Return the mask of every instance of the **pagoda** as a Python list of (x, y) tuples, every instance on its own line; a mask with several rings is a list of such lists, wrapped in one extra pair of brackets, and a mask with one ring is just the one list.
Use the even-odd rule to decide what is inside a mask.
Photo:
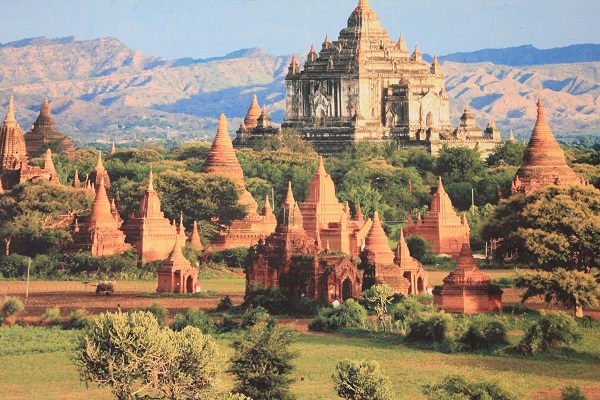
[(110, 189), (110, 178), (106, 169), (103, 164), (102, 157), (102, 151), (98, 151), (98, 155), (96, 164), (93, 171), (89, 174), (88, 178), (89, 182), (95, 186), (98, 186), (101, 180), (102, 180), (108, 194), (108, 189)]
[(490, 284), (490, 278), (480, 270), (475, 263), (470, 247), (468, 238), (465, 237), (457, 261), (457, 265), (454, 271), (443, 279), (443, 285), (433, 288), (434, 304), (444, 310), (449, 312), (472, 313), (498, 311), (502, 309), (502, 295), (503, 291), (497, 286)]
[(95, 256), (106, 256), (121, 253), (129, 249), (131, 246), (125, 242), (125, 234), (118, 227), (118, 222), (111, 212), (111, 207), (102, 178), (95, 189), (95, 197), (93, 201), (89, 215), (85, 219), (82, 227), (77, 221), (77, 228), (73, 235), (73, 243), (70, 247), (70, 252), (85, 251), (89, 251)]
[(286, 197), (282, 205), (277, 227), (274, 233), (265, 238), (261, 238), (255, 246), (251, 247), (245, 262), (246, 270), (246, 292), (251, 291), (257, 284), (267, 288), (279, 288), (286, 293), (300, 299), (305, 296), (330, 302), (341, 301), (354, 297), (359, 297), (362, 289), (362, 273), (347, 256), (327, 254), (319, 240), (315, 240), (307, 234), (303, 227), (302, 215), (292, 192), (291, 183), (289, 183)]
[(126, 234), (126, 241), (135, 247), (139, 260), (143, 264), (158, 260), (164, 260), (170, 253), (176, 240), (177, 232), (176, 228), (164, 215), (161, 209), (161, 204), (158, 195), (153, 186), (153, 174), (151, 169), (149, 175), (148, 182), (148, 186), (140, 202), (138, 211), (130, 215), (126, 223), (122, 225), (121, 230)]
[(556, 140), (545, 118), (542, 100), (538, 98), (537, 107), (537, 119), (528, 144), (525, 150), (522, 165), (518, 170), (511, 186), (511, 194), (523, 193), (527, 195), (537, 190), (550, 185), (558, 185), (587, 184), (584, 180), (576, 175), (574, 171), (567, 165), (564, 154), (562, 149)]
[(358, 256), (365, 238), (371, 227), (371, 220), (365, 221), (358, 205), (356, 219), (352, 221), (348, 204), (343, 205), (336, 197), (334, 182), (324, 167), (323, 158), (321, 155), (318, 167), (309, 184), (306, 200), (300, 205), (306, 233), (315, 240), (319, 239), (324, 243), (329, 243), (331, 251), (339, 251), (352, 256)]
[(395, 256), (393, 262), (400, 267), (404, 277), (408, 280), (409, 284), (408, 295), (415, 295), (426, 291), (428, 284), (428, 276), (421, 263), (410, 255), (410, 252), (407, 244), (405, 240), (403, 230), (400, 228), (400, 238), (395, 252)]
[(450, 123), (449, 98), (445, 89), (446, 79), (436, 55), (431, 64), (425, 63), (417, 44), (412, 53), (407, 50), (407, 45), (401, 33), (397, 41), (391, 40), (387, 30), (381, 27), (379, 18), (367, 0), (359, 0), (357, 6), (348, 18), (346, 27), (339, 32), (338, 39), (332, 41), (326, 36), (318, 53), (312, 44), (302, 69), (295, 54), (289, 65), (286, 77), (286, 115), (282, 126), (300, 131), (305, 139), (309, 141), (320, 155), (340, 154), (346, 146), (358, 141), (372, 141), (397, 140), (402, 147), (423, 147), (436, 155), (444, 142), (452, 146), (476, 147), (485, 152), (491, 152), (502, 139), (489, 137), (480, 128), (468, 126), (477, 136), (472, 138), (458, 137), (463, 131), (454, 132)]
[(242, 169), (237, 159), (231, 140), (227, 131), (227, 121), (225, 115), (221, 114), (216, 135), (206, 160), (202, 168), (202, 172), (209, 174), (223, 175), (235, 182), (240, 190), (239, 204), (246, 208), (247, 216), (242, 220), (236, 220), (232, 222), (231, 226), (223, 229), (212, 243), (216, 251), (239, 247), (246, 247), (255, 244), (261, 236), (266, 236), (273, 232), (277, 225), (277, 220), (267, 201), (260, 214), (258, 214), (258, 205), (246, 188)]
[(198, 230), (197, 223), (195, 220), (193, 224), (193, 229), (191, 234), (190, 237), (190, 244), (196, 248), (196, 250), (203, 250), (203, 245), (202, 245), (200, 236)]
[(75, 158), (75, 149), (69, 137), (56, 131), (55, 124), (51, 114), (49, 102), (46, 97), (42, 106), (39, 114), (30, 131), (25, 133), (24, 137), (26, 146), (27, 154), (29, 158), (34, 158), (39, 157), (44, 154), (46, 148), (54, 148), (61, 154), (65, 155), (73, 161)]
[(277, 135), (278, 129), (272, 126), (271, 120), (264, 105), (261, 111), (256, 95), (253, 95), (252, 101), (245, 117), (242, 121), (239, 128), (236, 132), (236, 136), (232, 143), (235, 148), (240, 148), (247, 147), (253, 143), (266, 137)]
[(197, 284), (198, 270), (191, 265), (190, 261), (183, 256), (182, 247), (179, 236), (176, 236), (175, 242), (168, 256), (161, 266), (158, 270), (158, 282), (157, 293), (164, 293), (168, 292), (175, 293), (186, 293), (188, 294), (195, 293)]
[(426, 240), (432, 245), (433, 251), (437, 254), (446, 254), (455, 257), (460, 253), (461, 247), (464, 237), (469, 235), (470, 229), (465, 214), (462, 218), (456, 215), (448, 194), (444, 191), (441, 176), (438, 181), (438, 188), (432, 199), (430, 210), (426, 217), (422, 220), (420, 214), (416, 224), (409, 217), (405, 232), (407, 236), (414, 234), (420, 236)]

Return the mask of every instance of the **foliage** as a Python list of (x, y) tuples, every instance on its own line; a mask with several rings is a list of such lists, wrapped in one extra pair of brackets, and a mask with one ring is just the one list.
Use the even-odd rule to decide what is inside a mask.
[(413, 318), (409, 323), (409, 331), (405, 338), (406, 341), (413, 342), (423, 342), (428, 343), (437, 342), (441, 342), (445, 340), (453, 322), (453, 317), (450, 315), (443, 312), (437, 312), (435, 313), (422, 313)]
[(531, 326), (523, 338), (514, 349), (515, 352), (531, 355), (541, 353), (553, 350), (565, 344), (569, 345), (581, 339), (581, 335), (576, 322), (573, 317), (567, 314), (559, 312), (552, 312), (544, 315), (538, 322)]
[(177, 331), (182, 331), (185, 327), (190, 326), (197, 328), (204, 334), (214, 334), (217, 330), (214, 320), (199, 309), (191, 308), (187, 310), (185, 315), (178, 313), (175, 317), (173, 322), (170, 326), (170, 329)]
[(289, 391), (289, 385), (293, 380), (289, 376), (293, 368), (291, 362), (297, 355), (289, 350), (289, 346), (293, 343), (298, 333), (291, 328), (279, 326), (274, 321), (270, 320), (259, 323), (249, 328), (242, 337), (234, 341), (232, 345), (235, 350), (235, 354), (231, 360), (231, 367), (229, 371), (235, 375), (236, 383), (233, 392), (243, 394), (255, 400), (288, 399), (295, 398)]
[(561, 392), (561, 400), (586, 400), (585, 396), (582, 392), (580, 387), (578, 386), (566, 386)]
[(309, 329), (315, 331), (320, 331), (329, 332), (334, 331), (340, 328), (364, 328), (367, 318), (367, 312), (365, 308), (353, 299), (349, 299), (337, 307), (328, 307), (319, 309), (317, 317), (309, 324)]
[(493, 153), (488, 156), (486, 163), (490, 166), (506, 165), (519, 166), (522, 164), (524, 153), (526, 146), (525, 144), (519, 141), (505, 141), (497, 145)]
[(421, 237), (414, 234), (409, 236), (405, 239), (411, 256), (423, 263), (426, 259), (434, 254), (433, 249), (431, 245), (428, 241)]
[(240, 328), (245, 329), (253, 326), (260, 322), (268, 321), (273, 319), (266, 309), (260, 306), (256, 307), (251, 309), (244, 313), (241, 324), (240, 323)]
[(480, 318), (470, 323), (468, 327), (456, 340), (459, 345), (461, 350), (470, 351), (474, 350), (491, 348), (499, 345), (503, 345), (507, 343), (506, 328), (504, 324), (498, 320), (487, 320)]
[(593, 307), (598, 305), (598, 300), (600, 293), (596, 279), (592, 276), (583, 272), (577, 271), (569, 271), (563, 268), (558, 268), (553, 271), (531, 271), (518, 274), (515, 282), (516, 288), (526, 288), (522, 298), (523, 302), (532, 297), (539, 296), (543, 296), (546, 303), (550, 303), (555, 302), (568, 309), (572, 309), (577, 317), (583, 317), (583, 307)]
[(482, 400), (486, 399), (501, 400), (516, 400), (520, 397), (512, 391), (503, 387), (497, 383), (485, 381), (470, 382), (460, 375), (448, 375), (440, 383), (432, 385), (424, 385), (423, 392), (429, 400), (448, 400), (452, 399), (461, 400)]
[(77, 309), (72, 312), (69, 316), (67, 320), (63, 325), (64, 329), (78, 329), (76, 330), (82, 329), (86, 327), (90, 319), (90, 317), (86, 310), (82, 309)]
[(485, 174), (485, 165), (480, 156), (480, 151), (476, 149), (471, 149), (464, 147), (449, 147), (444, 145), (440, 151), (439, 155), (436, 161), (436, 166), (435, 171), (437, 175), (442, 177), (445, 185), (456, 183), (463, 183), (472, 184), (479, 180), (481, 176)]
[(25, 308), (23, 303), (17, 298), (9, 298), (5, 300), (0, 308), (0, 324), (2, 324), (7, 318), (11, 317), (21, 311)]
[(57, 327), (45, 327), (23, 326), (15, 325), (0, 327), (0, 356), (32, 354), (51, 353), (62, 351), (67, 351), (72, 349), (76, 339), (76, 331), (65, 331), (61, 330)]
[(225, 297), (220, 300), (216, 308), (216, 311), (219, 312), (229, 311), (233, 306), (231, 299), (228, 294)]
[(223, 263), (229, 268), (242, 268), (244, 260), (248, 253), (248, 247), (237, 247), (239, 248), (228, 249), (216, 252), (212, 252), (208, 254), (207, 260), (216, 263)]
[(287, 304), (289, 303), (288, 298), (279, 288), (271, 288), (257, 287), (252, 290), (247, 292), (244, 297), (244, 301), (242, 304), (242, 308), (258, 307), (258, 306), (262, 307), (272, 314), (277, 315), (285, 314), (289, 310)]
[(432, 305), (427, 305), (423, 304), (414, 296), (404, 297), (400, 302), (394, 303), (391, 309), (393, 314), (393, 318), (397, 321), (408, 322), (415, 318), (422, 313), (429, 313), (437, 311), (437, 307)]
[(374, 285), (370, 288), (363, 291), (363, 297), (367, 305), (367, 308), (374, 310), (378, 317), (378, 319), (381, 323), (384, 330), (386, 326), (385, 321), (386, 321), (387, 307), (391, 302), (393, 294), (393, 289), (387, 285), (381, 285)]
[(314, 156), (316, 154), (310, 143), (310, 142), (303, 140), (300, 132), (290, 129), (283, 129), (280, 136), (268, 136), (261, 140), (254, 143), (253, 146), (253, 150), (258, 151), (264, 151), (262, 150), (273, 151), (308, 154)]
[(151, 305), (143, 308), (142, 311), (150, 312), (156, 319), (159, 325), (163, 325), (167, 318), (168, 314), (168, 312), (166, 308), (159, 303), (154, 301)]
[(49, 326), (56, 326), (61, 324), (62, 320), (60, 314), (60, 309), (57, 305), (56, 307), (48, 308), (40, 318), (40, 325)]
[(337, 363), (335, 373), (332, 377), (335, 383), (335, 389), (339, 397), (346, 399), (357, 400), (389, 400), (393, 398), (391, 387), (391, 383), (388, 377), (384, 375), (379, 364), (375, 361), (368, 361), (364, 360), (358, 361), (354, 361), (347, 359), (343, 359)]

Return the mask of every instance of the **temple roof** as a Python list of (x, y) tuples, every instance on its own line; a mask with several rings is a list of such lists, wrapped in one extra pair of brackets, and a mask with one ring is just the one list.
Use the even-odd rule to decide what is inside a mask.
[(394, 252), (389, 248), (388, 239), (381, 224), (378, 211), (374, 211), (373, 223), (371, 228), (365, 239), (365, 245), (364, 250), (372, 254), (372, 261), (377, 264), (388, 265), (394, 263)]
[(198, 222), (194, 221), (193, 226), (192, 232), (190, 238), (190, 243), (194, 246), (199, 250), (202, 250), (203, 248), (198, 230), (197, 223)]
[[(257, 101), (257, 97), (254, 93), (251, 104), (244, 119), (244, 123), (247, 129), (251, 129), (256, 127), (258, 119), (261, 115), (261, 109)], [(295, 58), (295, 56), (292, 57)]]
[(468, 238), (465, 238), (457, 259), (457, 267), (448, 276), (444, 278), (444, 285), (474, 286), (489, 285), (490, 281), (490, 278), (478, 268), (474, 260)]
[(27, 163), (27, 157), (25, 141), (21, 128), (16, 122), (13, 97), (11, 95), (10, 99), (8, 109), (4, 123), (0, 130), (0, 172), (4, 172), (8, 170), (17, 170), (21, 168), (21, 163)]
[(330, 175), (325, 171), (323, 157), (320, 155), (318, 168), (316, 172), (313, 176), (309, 185), (307, 197), (305, 201), (300, 207), (304, 214), (315, 212), (319, 214), (319, 218), (321, 223), (335, 222), (339, 221), (339, 215), (344, 207), (339, 201), (336, 196), (334, 183)]
[(431, 211), (428, 213), (423, 222), (425, 224), (433, 223), (439, 226), (448, 226), (461, 225), (462, 223), (461, 219), (456, 215), (450, 198), (443, 186), (441, 176), (438, 179), (438, 187), (436, 192), (433, 196), (431, 204)]
[(164, 214), (161, 210), (161, 205), (160, 200), (157, 193), (154, 189), (153, 184), (153, 173), (152, 168), (149, 173), (148, 186), (141, 200), (137, 217), (140, 218), (157, 218), (164, 219)]
[[(202, 168), (202, 172), (223, 175), (227, 176), (243, 188), (244, 186), (243, 171), (237, 159), (232, 143), (231, 139), (227, 131), (227, 120), (224, 114), (221, 114), (219, 121), (217, 132), (206, 160)], [(260, 115), (260, 107), (257, 114)]]
[(163, 264), (163, 265), (175, 270), (180, 269), (186, 269), (191, 267), (191, 263), (184, 256), (182, 252), (182, 245), (180, 235), (176, 235), (175, 243), (171, 252), (168, 257)]
[(42, 106), (39, 114), (36, 120), (33, 125), (32, 132), (42, 131), (45, 132), (50, 132), (55, 131), (55, 124), (51, 115), (49, 103), (46, 97)]
[(9, 104), (5, 120), (4, 121), (4, 126), (7, 127), (13, 127), (17, 126), (14, 110), (14, 102), (12, 94), (10, 97)]
[(92, 204), (90, 214), (86, 217), (85, 226), (88, 231), (101, 227), (116, 228), (116, 222), (111, 212), (111, 207), (104, 184), (104, 181), (101, 177), (99, 185), (96, 186), (95, 197)]
[(400, 236), (397, 247), (395, 253), (394, 259), (394, 263), (402, 268), (407, 269), (411, 267), (418, 267), (418, 261), (411, 256), (409, 249), (404, 236), (403, 229), (400, 229)]

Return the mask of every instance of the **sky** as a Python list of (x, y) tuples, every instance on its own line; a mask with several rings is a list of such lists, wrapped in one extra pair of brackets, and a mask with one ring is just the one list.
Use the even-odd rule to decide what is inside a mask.
[[(171, 59), (189, 57), (197, 59), (221, 56), (242, 48), (260, 47), (275, 55), (285, 55), (308, 52), (313, 41), (319, 47), (327, 33), (331, 39), (337, 38), (339, 31), (346, 26), (348, 17), (356, 6), (359, 0), (3, 0), (0, 9), (3, 16), (0, 43), (41, 36), (52, 38), (71, 36), (84, 40), (113, 36), (129, 47), (149, 55)], [(542, 49), (566, 46), (575, 44), (600, 42), (600, 0), (368, 0), (394, 41), (401, 31), (410, 49), (417, 43), (422, 53), (443, 55), (489, 48), (502, 48), (530, 44)]]

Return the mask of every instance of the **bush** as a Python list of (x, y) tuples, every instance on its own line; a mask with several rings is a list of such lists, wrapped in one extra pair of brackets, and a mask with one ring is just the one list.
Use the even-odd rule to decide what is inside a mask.
[(65, 329), (82, 329), (86, 327), (89, 319), (89, 316), (86, 310), (82, 309), (79, 309), (72, 312), (69, 316), (68, 320), (63, 325)]
[(216, 308), (216, 311), (219, 312), (229, 311), (232, 307), (232, 303), (231, 298), (227, 295), (223, 298), (222, 298)]
[(410, 296), (401, 300), (401, 301), (395, 304), (391, 307), (391, 311), (396, 321), (408, 322), (418, 316), (419, 314), (429, 312), (429, 313), (437, 311), (437, 307), (430, 305), (425, 305), (420, 302), (418, 298), (414, 296)]
[(457, 341), (460, 345), (460, 350), (470, 351), (478, 349), (485, 349), (499, 345), (503, 345), (507, 343), (506, 328), (502, 322), (498, 321), (488, 321), (476, 320), (471, 323), (463, 334), (458, 337)]
[(231, 317), (231, 316), (226, 315), (221, 322), (217, 327), (218, 332), (221, 333), (229, 332), (239, 328), (239, 324), (234, 321)]
[(536, 323), (529, 328), (524, 337), (514, 349), (518, 353), (533, 355), (534, 354), (550, 351), (559, 347), (565, 344), (569, 345), (581, 339), (577, 323), (573, 317), (563, 312), (555, 312), (546, 314)]
[(461, 376), (450, 375), (444, 378), (443, 382), (433, 385), (424, 385), (423, 392), (429, 400), (447, 400), (451, 399), (466, 400), (478, 400), (482, 399), (505, 400), (517, 400), (520, 396), (510, 390), (503, 387), (497, 383), (484, 381), (474, 382), (470, 382)]
[(0, 312), (0, 325), (8, 318), (23, 310), (24, 306), (20, 300), (16, 298), (8, 298), (2, 305)]
[(409, 249), (410, 255), (415, 258), (421, 262), (428, 257), (433, 256), (433, 249), (431, 245), (428, 241), (421, 237), (417, 235), (411, 235), (406, 238), (406, 242)]
[(334, 331), (340, 328), (360, 328), (364, 327), (367, 319), (367, 312), (365, 308), (356, 301), (352, 299), (348, 299), (337, 308), (321, 308), (318, 313), (317, 317), (309, 324), (309, 329), (315, 331), (322, 331), (327, 332)]
[(580, 387), (576, 386), (566, 386), (561, 392), (561, 400), (586, 400), (586, 396), (581, 391)]
[(332, 377), (335, 383), (335, 389), (339, 397), (346, 399), (350, 399), (389, 400), (393, 398), (391, 387), (391, 383), (388, 377), (382, 373), (380, 366), (376, 361), (353, 361), (345, 359), (337, 363), (335, 373)]
[(60, 308), (56, 306), (57, 307), (50, 308), (45, 311), (40, 320), (40, 325), (48, 325), (52, 326), (59, 325), (61, 324), (60, 309)]
[(287, 313), (289, 310), (289, 302), (287, 296), (278, 288), (273, 288), (271, 289), (258, 287), (252, 290), (245, 295), (242, 307), (246, 309), (260, 306), (267, 310), (270, 314), (277, 315), (281, 315)]
[(159, 324), (159, 325), (163, 325), (167, 318), (168, 314), (168, 312), (166, 308), (160, 304), (156, 302), (153, 302), (150, 306), (143, 308), (142, 311), (146, 311), (149, 312), (154, 315), (154, 316)]
[(188, 326), (192, 326), (200, 329), (203, 334), (213, 334), (217, 332), (217, 327), (213, 319), (207, 315), (200, 309), (195, 309), (189, 308), (186, 313), (185, 316), (179, 313), (175, 316), (174, 321), (170, 326), (171, 329), (175, 331), (181, 331)]
[(442, 342), (446, 339), (446, 335), (451, 326), (453, 319), (451, 315), (441, 312), (437, 313), (426, 313), (416, 316), (409, 324), (409, 331), (404, 340), (415, 342), (424, 342), (429, 343), (438, 342)]
[(237, 247), (239, 248), (234, 248), (211, 253), (208, 256), (207, 261), (218, 263), (223, 263), (229, 268), (235, 268), (239, 269), (243, 267), (244, 260), (248, 253), (248, 247)]
[(245, 329), (253, 326), (260, 322), (267, 321), (272, 318), (266, 309), (260, 306), (252, 309), (245, 313), (242, 320), (240, 327), (243, 329)]

